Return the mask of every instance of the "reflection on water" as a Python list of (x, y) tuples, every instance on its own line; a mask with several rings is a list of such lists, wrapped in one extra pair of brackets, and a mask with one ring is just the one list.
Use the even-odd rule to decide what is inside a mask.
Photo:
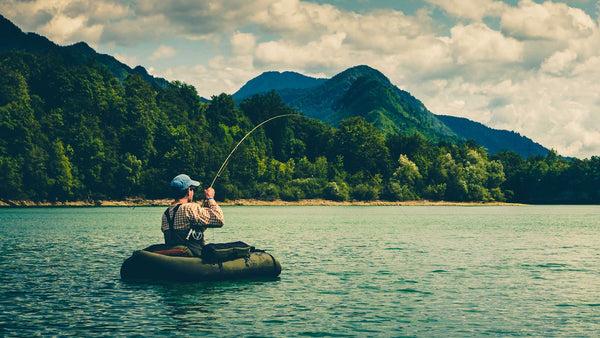
[(299, 336), (476, 336), (487, 335), (594, 336), (600, 327), (599, 244), (600, 206), (530, 206), (526, 207), (225, 207), (226, 227), (206, 232), (212, 242), (242, 241), (269, 251), (283, 263), (281, 278), (270, 280), (199, 283), (144, 283), (124, 282), (119, 279), (120, 264), (132, 251), (163, 240), (158, 225), (163, 208), (90, 208), (0, 209), (0, 336), (62, 335), (189, 336), (257, 336), (266, 337)]

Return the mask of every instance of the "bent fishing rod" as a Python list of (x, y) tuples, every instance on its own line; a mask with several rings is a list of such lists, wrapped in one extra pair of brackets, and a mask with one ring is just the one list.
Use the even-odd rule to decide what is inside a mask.
[[(210, 186), (212, 188), (217, 178), (221, 176), (225, 169), (227, 165), (232, 154), (236, 151), (239, 146), (250, 134), (263, 125), (275, 119), (288, 116), (303, 116), (298, 114), (284, 114), (272, 117), (262, 122), (256, 126), (249, 132), (240, 140), (229, 154), (221, 166), (213, 180)], [(190, 236), (196, 236), (196, 231), (193, 229), (191, 227), (187, 235), (186, 240), (189, 240)]]
[(240, 140), (229, 154), (221, 166), (213, 180), (210, 186), (211, 189), (218, 177), (220, 177), (224, 171), (228, 163), (230, 158), (235, 151), (236, 151), (239, 146), (250, 134), (263, 125), (275, 119), (288, 116), (302, 116), (304, 115), (296, 114), (284, 114), (276, 116), (275, 116), (268, 119), (262, 122), (256, 126), (249, 132)]

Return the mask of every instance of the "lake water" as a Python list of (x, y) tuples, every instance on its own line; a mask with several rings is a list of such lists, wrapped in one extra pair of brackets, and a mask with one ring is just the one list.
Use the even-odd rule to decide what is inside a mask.
[(162, 240), (158, 222), (164, 208), (62, 208), (0, 209), (0, 336), (203, 336), (226, 337), (376, 337), (517, 336), (574, 337), (599, 336), (600, 325), (600, 206), (494, 206), (460, 207), (449, 206), (373, 207), (356, 206), (340, 207), (232, 207), (223, 207), (227, 223), (224, 228), (206, 231), (210, 242), (243, 241), (268, 251), (281, 261), (283, 268), (280, 278), (270, 281), (247, 281), (204, 283), (136, 283), (120, 281), (119, 266), (133, 251)]

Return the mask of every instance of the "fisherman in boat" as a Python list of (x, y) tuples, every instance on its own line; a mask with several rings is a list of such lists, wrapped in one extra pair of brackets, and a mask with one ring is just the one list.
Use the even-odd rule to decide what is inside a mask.
[(165, 243), (167, 247), (182, 245), (187, 246), (195, 256), (201, 256), (202, 247), (205, 245), (204, 232), (207, 228), (223, 227), (224, 222), (223, 212), (214, 199), (215, 192), (212, 186), (204, 191), (204, 200), (202, 205), (198, 203), (193, 202), (194, 190), (201, 185), (199, 182), (191, 179), (188, 175), (180, 174), (172, 179), (170, 184), (172, 196), (175, 199), (162, 216), (161, 229), (164, 235)]

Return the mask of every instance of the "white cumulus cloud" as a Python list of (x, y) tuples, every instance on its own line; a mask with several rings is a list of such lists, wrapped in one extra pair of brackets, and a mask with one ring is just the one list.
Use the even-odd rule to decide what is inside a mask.
[(71, 17), (63, 15), (58, 15), (53, 17), (50, 21), (43, 26), (39, 28), (40, 33), (52, 37), (55, 42), (59, 44), (69, 44), (80, 41), (87, 41), (93, 45), (98, 41), (104, 28), (100, 25), (94, 25), (90, 26), (86, 25), (87, 18), (83, 16)]
[(245, 33), (235, 32), (231, 37), (230, 43), (231, 43), (232, 52), (236, 55), (248, 55), (253, 53), (255, 49), (256, 45), (256, 38), (254, 34), (250, 33)]
[(267, 65), (275, 65), (278, 67), (296, 67), (299, 65), (309, 68), (320, 67), (334, 67), (343, 62), (348, 52), (342, 45), (346, 36), (345, 32), (322, 36), (319, 40), (312, 41), (307, 44), (299, 44), (289, 41), (272, 41), (261, 43), (257, 46), (255, 54), (257, 63)]
[(160, 59), (168, 58), (172, 57), (177, 54), (177, 50), (175, 48), (168, 46), (164, 45), (160, 45), (148, 58), (149, 60), (154, 61)]
[(503, 1), (483, 0), (425, 0), (428, 2), (440, 7), (453, 16), (461, 18), (466, 18), (478, 21), (489, 16), (494, 17), (508, 6)]
[(545, 72), (557, 75), (561, 75), (569, 72), (574, 64), (577, 58), (577, 52), (570, 50), (565, 50), (563, 51), (559, 51), (553, 54), (552, 56), (545, 60), (541, 66), (541, 70)]
[(67, 0), (63, 1), (45, 0), (24, 1), (14, 0), (0, 1), (0, 12), (18, 25), (23, 30), (37, 32), (60, 44), (71, 44), (76, 42), (83, 41), (95, 46), (99, 43), (108, 23), (114, 20), (120, 20), (129, 14), (129, 8), (118, 1), (106, 0), (101, 1), (89, 0)]
[(494, 62), (499, 63), (519, 61), (522, 57), (523, 47), (517, 40), (503, 36), (500, 32), (491, 29), (483, 23), (476, 23), (465, 26), (459, 24), (451, 29), (451, 44), (455, 54), (457, 64), (462, 65), (474, 62)]
[(502, 31), (509, 35), (521, 40), (538, 39), (567, 41), (573, 39), (586, 37), (592, 34), (597, 28), (596, 23), (584, 12), (580, 9), (570, 7), (563, 3), (556, 3), (548, 1), (539, 4), (531, 0), (520, 0), (518, 7), (511, 7), (504, 11), (501, 17), (501, 23)]

